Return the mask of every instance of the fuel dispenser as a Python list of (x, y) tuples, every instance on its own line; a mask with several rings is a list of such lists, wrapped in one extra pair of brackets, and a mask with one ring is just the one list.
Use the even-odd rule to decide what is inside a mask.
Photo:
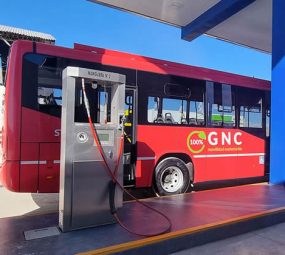
[[(110, 193), (110, 182), (112, 178), (106, 169), (106, 164), (111, 169), (116, 169), (116, 178), (122, 185), (123, 179), (123, 168), (121, 153), (122, 116), (124, 116), (125, 76), (120, 74), (76, 67), (66, 67), (63, 72), (62, 97), (61, 142), (60, 179), (59, 210), (59, 226), (63, 232), (94, 226), (112, 223), (114, 222), (114, 218), (110, 212), (110, 206), (118, 208), (122, 206), (122, 190), (116, 186)], [(92, 129), (88, 122), (88, 114), (92, 120)], [(102, 151), (105, 155), (102, 159)]]

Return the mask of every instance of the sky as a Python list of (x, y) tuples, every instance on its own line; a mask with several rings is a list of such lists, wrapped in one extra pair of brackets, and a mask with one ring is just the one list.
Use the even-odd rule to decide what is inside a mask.
[(56, 44), (58, 45), (72, 48), (74, 42), (109, 49), (122, 51), (186, 64), (214, 69), (258, 78), (271, 80), (271, 55), (247, 48), (228, 43), (212, 38), (206, 36), (202, 36), (192, 42), (188, 42), (181, 39), (181, 30), (177, 28), (148, 19), (143, 17), (106, 7), (83, 0), (11, 0), (13, 1), (0, 0), (1, 11), (0, 20), (0, 24), (52, 34), (56, 39)]

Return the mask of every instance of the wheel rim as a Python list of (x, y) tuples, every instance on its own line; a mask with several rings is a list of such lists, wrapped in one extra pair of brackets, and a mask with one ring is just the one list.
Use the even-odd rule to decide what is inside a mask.
[(160, 182), (162, 188), (167, 192), (171, 193), (176, 192), (182, 188), (183, 184), (183, 174), (180, 168), (179, 168), (175, 166), (172, 166), (165, 169), (164, 169), (161, 175)]

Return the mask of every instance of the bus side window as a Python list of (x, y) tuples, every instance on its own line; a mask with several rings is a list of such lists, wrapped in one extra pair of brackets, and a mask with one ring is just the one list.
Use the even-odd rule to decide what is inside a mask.
[(23, 63), (23, 78), (22, 101), (22, 106), (50, 115), (58, 117), (62, 116), (61, 115), (62, 94), (61, 85), (61, 73), (62, 69), (59, 58), (36, 54), (29, 53), (24, 56)]
[(147, 114), (148, 122), (151, 123), (164, 123), (164, 119), (158, 111), (159, 111), (160, 98), (158, 97), (154, 97), (150, 96), (149, 98), (148, 96), (148, 109)]
[(235, 115), (234, 98), (234, 94), (232, 93), (231, 86), (226, 84), (220, 84), (211, 82), (207, 82), (207, 96), (208, 118), (208, 126), (229, 127), (235, 127)]
[(245, 92), (241, 98), (240, 96), (239, 107), (239, 112), (240, 118), (239, 123), (239, 127), (248, 128), (262, 128), (262, 102), (263, 104), (262, 95), (259, 93), (252, 93), (252, 91), (246, 91), (245, 89)]
[(170, 124), (187, 124), (186, 116), (187, 102), (186, 100), (180, 99), (167, 98), (163, 98), (162, 111), (162, 116), (164, 117), (165, 123)]
[(62, 92), (61, 88), (55, 88), (48, 86), (42, 87), (44, 86), (39, 86), (38, 89), (38, 107), (40, 112), (43, 112), (51, 115), (60, 117), (61, 113), (62, 97)]
[(62, 96), (61, 77), (61, 72), (62, 68), (58, 66), (58, 58), (52, 58), (46, 57), (44, 61), (38, 65), (38, 74), (37, 95), (38, 111), (49, 114), (55, 116), (60, 117), (61, 115)]
[(187, 101), (182, 99), (165, 98), (155, 97), (148, 97), (148, 122), (150, 123), (165, 124), (174, 124), (178, 125), (183, 124), (188, 124), (187, 121), (186, 117)]
[[(111, 92), (110, 88), (106, 87), (103, 85), (98, 84), (97, 87), (94, 87), (90, 84), (86, 83), (86, 88), (85, 86), (86, 93), (90, 106), (90, 112), (91, 118), (94, 123), (106, 123), (111, 121)], [(76, 82), (75, 99), (75, 112), (74, 121), (81, 123), (88, 123), (88, 118), (86, 112), (81, 84), (81, 80), (77, 78)]]
[(189, 125), (200, 126), (204, 126), (205, 124), (205, 120), (204, 101), (204, 91), (199, 87), (196, 88), (196, 90), (194, 86), (191, 90), (190, 102), (189, 111)]
[(270, 137), (270, 109), (268, 105), (268, 108), (266, 110), (266, 137)]
[(62, 104), (62, 90), (58, 88), (46, 87), (40, 87), (39, 85), (38, 90), (38, 104), (41, 105), (57, 105), (61, 106)]

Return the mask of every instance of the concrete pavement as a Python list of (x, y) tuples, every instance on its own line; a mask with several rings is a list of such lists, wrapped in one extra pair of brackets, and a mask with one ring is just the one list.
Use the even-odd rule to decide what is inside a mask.
[(17, 193), (11, 192), (7, 190), (0, 184), (0, 218), (11, 217), (15, 216), (28, 215), (32, 215), (48, 213), (54, 212), (58, 211), (58, 193), (45, 193), (41, 194), (35, 193)]

